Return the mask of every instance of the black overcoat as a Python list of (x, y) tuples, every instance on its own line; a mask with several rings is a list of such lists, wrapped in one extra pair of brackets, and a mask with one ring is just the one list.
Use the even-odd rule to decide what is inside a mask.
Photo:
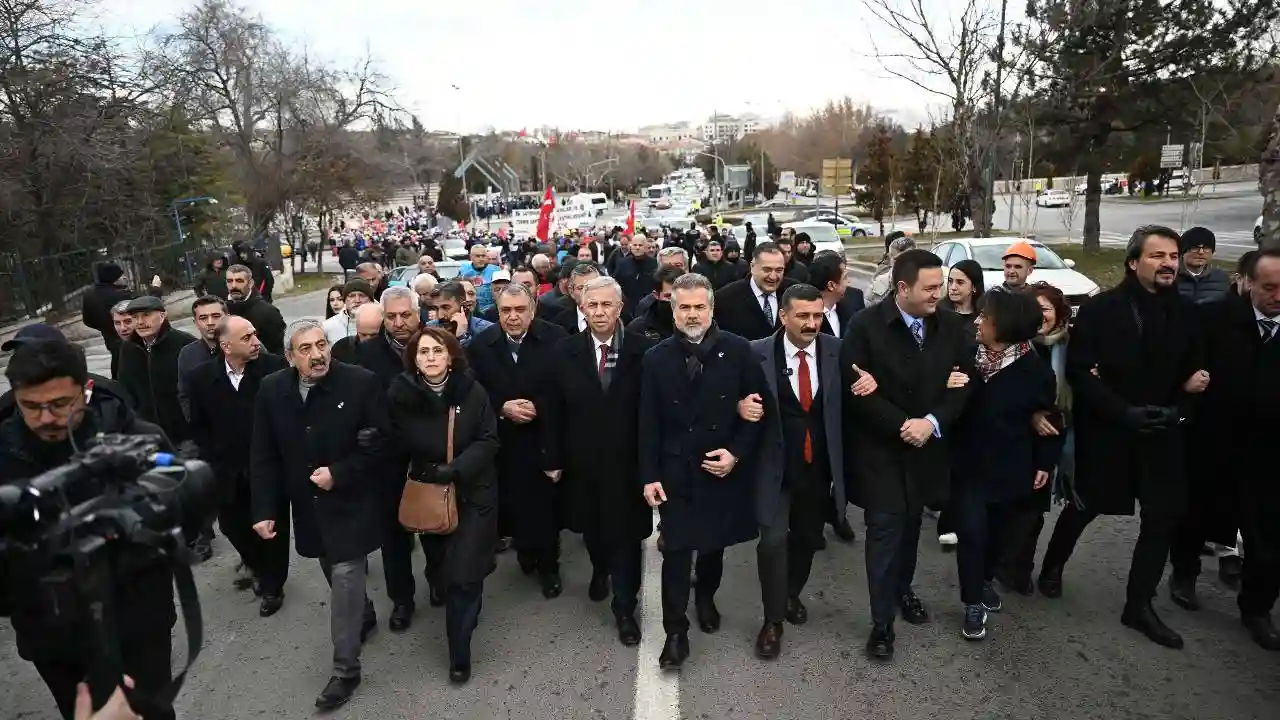
[(556, 344), (544, 413), (543, 470), (563, 470), (562, 481), (566, 494), (566, 518), (569, 529), (599, 538), (610, 547), (643, 540), (652, 533), (652, 511), (644, 500), (639, 475), (638, 436), (643, 356), (656, 342), (639, 333), (625, 330), (607, 392), (600, 382), (595, 344), (590, 333), (580, 333)]
[[(296, 550), (302, 557), (323, 558), (335, 563), (362, 558), (381, 546), (384, 513), (380, 511), (387, 476), (380, 461), (389, 430), (386, 395), (376, 376), (360, 367), (332, 361), (325, 377), (309, 391), (305, 404), (300, 394), (298, 372), (291, 367), (274, 373), (263, 379), (256, 401), (250, 466), (253, 521), (274, 520), (282, 494), (292, 507)], [(312, 471), (327, 466), (333, 477), (333, 487), (326, 492), (309, 480)]]
[[(682, 336), (672, 336), (644, 355), (640, 412), (640, 485), (661, 481), (668, 500), (659, 506), (666, 550), (717, 550), (757, 537), (753, 466), (762, 434), (761, 424), (748, 422), (738, 417), (738, 402), (753, 393), (767, 393), (765, 376), (747, 340), (731, 333), (717, 330), (714, 337), (702, 340), (713, 344), (698, 380), (690, 380), (686, 371), (686, 355), (679, 345)], [(707, 452), (725, 448), (739, 460), (733, 471), (721, 479), (700, 468)]]
[(749, 276), (729, 283), (716, 291), (714, 313), (716, 322), (722, 330), (738, 335), (748, 340), (756, 340), (769, 336), (780, 327), (779, 304), (782, 296), (789, 287), (795, 284), (794, 280), (784, 277), (772, 298), (772, 308), (775, 319), (774, 324), (769, 323), (751, 285), (753, 279)]
[(121, 345), (117, 381), (137, 400), (137, 412), (140, 419), (157, 424), (163, 429), (171, 441), (177, 444), (190, 439), (190, 430), (179, 399), (178, 386), (179, 376), (177, 358), (182, 349), (188, 344), (196, 341), (196, 337), (173, 327), (166, 321), (150, 348), (135, 334)]
[(1102, 514), (1133, 515), (1135, 499), (1141, 501), (1145, 511), (1180, 514), (1185, 506), (1186, 490), (1181, 427), (1157, 434), (1140, 435), (1123, 424), (1124, 413), (1129, 407), (1146, 405), (1177, 406), (1185, 417), (1190, 417), (1194, 399), (1182, 390), (1183, 383), (1198, 369), (1192, 308), (1174, 294), (1168, 300), (1169, 316), (1163, 336), (1144, 343), (1129, 294), (1138, 283), (1129, 280), (1084, 302), (1075, 321), (1067, 357), (1067, 377), (1073, 392), (1076, 472), (1073, 485), (1074, 497), (1083, 508)]
[(505, 332), (500, 325), (494, 325), (476, 336), (466, 350), (475, 378), (485, 389), (496, 418), (501, 446), (498, 456), (504, 514), (510, 520), (512, 536), (528, 539), (539, 544), (553, 540), (561, 530), (563, 509), (558, 488), (542, 473), (541, 464), (543, 433), (541, 416), (521, 425), (502, 417), (501, 409), (506, 402), (517, 399), (531, 400), (538, 409), (544, 400), (555, 345), (569, 335), (560, 327), (535, 319), (522, 340), (518, 363), (512, 359)]
[(392, 429), (390, 450), (394, 458), (394, 476), (401, 485), (409, 474), (429, 481), (431, 466), (447, 462), (447, 407), (456, 407), (453, 466), (457, 472), (458, 526), (454, 532), (437, 540), (445, 544), (444, 581), (449, 585), (481, 582), (495, 567), (493, 550), (498, 538), (498, 510), (499, 496), (496, 463), (499, 442), (496, 419), (484, 389), (465, 371), (451, 374), (443, 393), (438, 395), (424, 384), (415, 373), (404, 372), (393, 380), (388, 391)]
[[(950, 476), (949, 438), (971, 392), (967, 387), (948, 389), (947, 380), (954, 367), (972, 373), (971, 345), (959, 315), (942, 308), (924, 320), (925, 336), (923, 346), (918, 346), (892, 297), (854, 316), (844, 336), (840, 362), (846, 388), (859, 377), (852, 369), (855, 364), (876, 378), (878, 391), (862, 398), (845, 392), (846, 492), (850, 502), (869, 511), (894, 513), (917, 512), (923, 504), (941, 508), (949, 496)], [(907, 420), (932, 414), (937, 419), (942, 437), (932, 437), (919, 449), (901, 440), (900, 429)]]

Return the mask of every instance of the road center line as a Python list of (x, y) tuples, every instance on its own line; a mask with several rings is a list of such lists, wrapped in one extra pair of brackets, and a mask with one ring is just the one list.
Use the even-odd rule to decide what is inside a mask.
[(655, 533), (645, 542), (640, 615), (642, 640), (638, 648), (634, 701), (634, 720), (679, 720), (679, 672), (665, 672), (659, 668), (658, 659), (665, 641), (665, 634), (662, 624), (661, 581), (661, 555), (658, 551), (656, 525), (659, 516), (654, 512)]

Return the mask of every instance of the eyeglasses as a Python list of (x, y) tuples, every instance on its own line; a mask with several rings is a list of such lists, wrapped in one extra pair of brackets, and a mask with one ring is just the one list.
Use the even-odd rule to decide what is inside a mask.
[(37, 416), (42, 412), (47, 411), (56, 417), (65, 417), (73, 411), (76, 405), (77, 398), (73, 396), (60, 398), (54, 400), (46, 403), (37, 403), (25, 401), (21, 401), (18, 403), (23, 412), (28, 414)]

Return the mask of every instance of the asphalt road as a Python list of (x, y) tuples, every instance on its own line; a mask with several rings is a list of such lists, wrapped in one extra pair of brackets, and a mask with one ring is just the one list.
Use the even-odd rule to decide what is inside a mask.
[[(385, 630), (389, 611), (378, 554), (372, 555), (369, 588), (383, 624), (364, 649), (364, 683), (337, 718), (421, 719), (430, 718), (717, 720), (722, 718), (1039, 719), (1274, 720), (1280, 701), (1280, 654), (1267, 653), (1249, 642), (1236, 617), (1234, 597), (1217, 583), (1211, 558), (1201, 588), (1205, 609), (1191, 615), (1160, 596), (1156, 609), (1187, 638), (1186, 651), (1160, 649), (1118, 622), (1136, 523), (1130, 518), (1105, 518), (1092, 525), (1073, 558), (1063, 599), (1006, 597), (1006, 611), (991, 616), (988, 640), (970, 644), (959, 637), (961, 616), (954, 556), (941, 553), (933, 537), (933, 521), (926, 520), (916, 587), (935, 615), (931, 626), (899, 625), (898, 657), (891, 665), (873, 664), (862, 653), (869, 621), (860, 511), (850, 508), (850, 518), (860, 537), (848, 546), (828, 534), (829, 548), (818, 554), (805, 598), (811, 617), (804, 627), (787, 626), (782, 658), (765, 664), (752, 655), (761, 607), (752, 543), (730, 549), (718, 604), (725, 621), (718, 635), (691, 634), (692, 656), (679, 674), (658, 672), (656, 661), (661, 642), (657, 576), (661, 558), (651, 546), (645, 551), (646, 585), (641, 617), (647, 639), (638, 651), (617, 644), (607, 603), (595, 604), (586, 598), (590, 566), (580, 539), (564, 534), (564, 596), (548, 602), (507, 553), (487, 583), (482, 621), (474, 639), (474, 679), (463, 688), (448, 685), (443, 613), (421, 599), (414, 626), (401, 636)], [(327, 589), (315, 561), (295, 559), (281, 613), (263, 620), (250, 593), (233, 590), (235, 557), (228, 543), (219, 537), (214, 559), (196, 569), (205, 620), (205, 646), (178, 701), (179, 717), (207, 720), (311, 717), (314, 698), (330, 674)], [(51, 701), (32, 667), (16, 657), (7, 624), (0, 623), (0, 718), (54, 718)], [(320, 311), (324, 295), (313, 293), (278, 302), (289, 320)], [(174, 648), (186, 643), (179, 628)]]
[[(1175, 196), (1165, 199), (1145, 201), (1122, 197), (1104, 196), (1100, 208), (1101, 239), (1104, 245), (1125, 245), (1134, 228), (1146, 224), (1159, 224), (1181, 231), (1194, 226), (1204, 226), (1215, 232), (1217, 240), (1217, 257), (1232, 260), (1257, 247), (1252, 238), (1253, 223), (1261, 212), (1262, 202), (1254, 182), (1242, 182), (1203, 187), (1200, 199), (1196, 200), (1193, 193), (1187, 203)], [(1037, 208), (1033, 196), (997, 196), (996, 226), (1023, 232), (1034, 232), (1043, 240), (1080, 240), (1083, 232), (1084, 198), (1077, 196), (1071, 208)], [(1013, 205), (1012, 224), (1009, 220), (1011, 201)]]

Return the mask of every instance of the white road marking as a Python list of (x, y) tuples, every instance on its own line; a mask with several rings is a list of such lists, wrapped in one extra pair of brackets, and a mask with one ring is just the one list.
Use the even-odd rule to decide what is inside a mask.
[(634, 720), (677, 720), (679, 716), (679, 673), (660, 670), (658, 659), (665, 641), (665, 633), (662, 626), (661, 593), (661, 555), (658, 551), (656, 526), (658, 517), (654, 512), (655, 533), (645, 542), (639, 619), (642, 632), (642, 641), (638, 648), (634, 701)]

